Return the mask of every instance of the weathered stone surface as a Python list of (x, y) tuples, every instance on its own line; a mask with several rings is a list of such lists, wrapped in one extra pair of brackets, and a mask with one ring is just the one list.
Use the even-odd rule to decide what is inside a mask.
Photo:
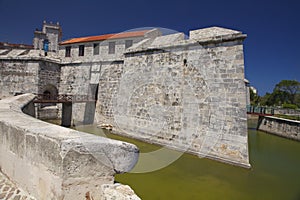
[(0, 94), (0, 98), (3, 98), (8, 96), (12, 96), (17, 93), (30, 92), (35, 93), (33, 92), (37, 93), (38, 77), (38, 70), (37, 63), (30, 62), (26, 63), (25, 63), (21, 61), (0, 61), (0, 88), (1, 86)]
[(273, 134), (291, 139), (300, 141), (300, 122), (298, 121), (285, 119), (269, 116), (263, 116), (265, 117), (260, 117), (258, 121), (258, 130), (260, 130)]
[(128, 171), (132, 169), (136, 162), (138, 157), (138, 150), (136, 146), (124, 142), (112, 140), (68, 129), (43, 122), (22, 113), (21, 109), (33, 99), (34, 95), (27, 94), (5, 99), (0, 101), (0, 162), (1, 170), (6, 174), (19, 186), (29, 192), (38, 199), (84, 199), (87, 192), (95, 199), (100, 199), (101, 185), (105, 183), (113, 183), (115, 173), (119, 173)]
[(235, 36), (233, 35), (242, 34), (240, 33), (242, 32), (229, 29), (218, 27), (208, 27), (210, 28), (206, 28), (190, 31), (190, 39), (211, 39), (217, 37), (228, 35)]
[(38, 114), (37, 118), (40, 119), (58, 119), (58, 113), (59, 111), (57, 106), (49, 106), (40, 108), (39, 109), (37, 113)]
[(0, 87), (2, 88), (0, 92), (0, 98), (4, 98), (9, 96), (13, 96), (17, 94), (28, 93), (42, 93), (47, 90), (49, 85), (59, 88), (60, 74), (60, 69), (58, 64), (54, 63), (41, 61), (41, 59), (25, 60), (13, 60), (15, 59), (9, 60), (0, 57)]
[[(242, 39), (246, 37), (240, 32), (219, 28), (212, 28), (204, 30), (195, 31), (190, 40), (185, 40), (178, 34), (156, 38), (152, 45), (149, 40), (141, 46), (137, 45), (130, 48), (127, 52), (123, 65), (112, 67), (103, 68), (103, 79), (100, 79), (97, 118), (101, 124), (112, 124), (116, 133), (140, 139), (152, 143), (156, 143), (184, 151), (245, 167), (249, 167), (246, 109), (246, 92), (244, 80), (244, 68)], [(121, 76), (115, 75), (117, 70), (121, 72)], [(201, 43), (195, 42), (198, 37)]]
[(116, 183), (118, 184), (105, 184), (101, 186), (102, 192), (102, 196), (103, 200), (140, 200), (140, 199), (128, 185), (124, 185), (120, 184)]

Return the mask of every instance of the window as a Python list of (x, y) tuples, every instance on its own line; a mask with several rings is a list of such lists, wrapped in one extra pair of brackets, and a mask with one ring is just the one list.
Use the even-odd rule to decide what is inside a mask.
[(126, 40), (125, 43), (125, 49), (126, 49), (132, 46), (133, 45), (133, 41), (131, 40)]
[(109, 42), (109, 49), (108, 53), (110, 54), (114, 54), (115, 52), (115, 42)]
[(99, 55), (99, 43), (94, 43), (94, 49), (93, 47), (94, 51), (94, 55)]
[(65, 49), (65, 57), (71, 57), (71, 46), (67, 46)]
[(79, 56), (84, 56), (84, 45), (79, 45)]

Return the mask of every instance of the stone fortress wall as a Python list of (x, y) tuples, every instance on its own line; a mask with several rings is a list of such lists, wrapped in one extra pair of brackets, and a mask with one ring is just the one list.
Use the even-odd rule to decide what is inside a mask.
[[(125, 58), (124, 53), (126, 49), (126, 41), (131, 41), (132, 44), (138, 43), (146, 38), (153, 38), (162, 34), (156, 29), (143, 31), (138, 31), (137, 34), (127, 34), (126, 32), (117, 34), (109, 34), (104, 37), (100, 37), (101, 41), (89, 41), (89, 36), (78, 40), (72, 39), (65, 41), (60, 44), (59, 57), (62, 58), (61, 73), (61, 80), (59, 90), (59, 94), (84, 95), (88, 95), (95, 96), (99, 94), (96, 98), (101, 98), (102, 90), (98, 89), (100, 80), (103, 79), (108, 79), (117, 83), (115, 78), (114, 80), (115, 73), (119, 76), (121, 75), (118, 69), (111, 74), (112, 78), (104, 74), (108, 69), (112, 71), (112, 68), (116, 69), (116, 66), (122, 66)], [(86, 108), (86, 104), (79, 103), (74, 105), (73, 110), (73, 121), (83, 121)], [(84, 45), (84, 56), (79, 56), (79, 46)], [(114, 43), (114, 53), (109, 53), (109, 43)], [(70, 56), (66, 56), (66, 48), (70, 47)], [(95, 53), (95, 49), (94, 44), (99, 45), (98, 53)], [(101, 110), (101, 104), (97, 107)], [(110, 96), (106, 97), (102, 97), (110, 99)], [(101, 114), (97, 118), (101, 118)], [(90, 108), (95, 109), (95, 106)], [(94, 115), (95, 112), (90, 112)], [(108, 90), (114, 89), (112, 88)]]
[[(57, 59), (42, 58), (39, 50), (13, 49), (0, 49), (0, 88), (1, 86), (0, 95), (0, 99), (11, 96), (27, 93), (42, 94), (47, 91), (52, 93), (54, 95), (58, 93), (58, 89), (60, 84), (60, 66)], [(51, 116), (53, 118), (58, 116), (57, 107), (54, 107), (50, 110), (49, 108), (45, 110), (38, 104), (37, 109), (39, 112), (37, 116), (40, 118), (45, 118), (45, 116)], [(54, 114), (48, 115), (49, 112)]]
[(27, 93), (29, 92), (33, 93), (37, 93), (38, 87), (39, 62), (37, 61), (10, 60), (1, 60), (0, 63), (0, 98), (4, 98), (7, 97), (12, 96), (19, 93)]
[(41, 60), (39, 59), (33, 59), (29, 60), (25, 59), (21, 59), (15, 60), (9, 58), (7, 59), (0, 59), (0, 85), (2, 89), (0, 92), (0, 97), (2, 98), (12, 96), (23, 93), (42, 93), (51, 85), (59, 89), (60, 75), (60, 69), (59, 64)]
[[(97, 101), (94, 107), (82, 103), (73, 105), (73, 120), (82, 121), (86, 113), (91, 113), (96, 124), (111, 124), (116, 133), (190, 152), (202, 156), (207, 156), (211, 158), (249, 168), (246, 110), (246, 92), (244, 80), (244, 70), (243, 41), (246, 37), (242, 32), (216, 27), (209, 28), (190, 31), (189, 38), (185, 39), (184, 34), (180, 33), (162, 36), (157, 29), (135, 33), (134, 37), (127, 32), (96, 41), (89, 37), (71, 39), (60, 43), (59, 51), (45, 56), (41, 49), (30, 50), (25, 56), (16, 55), (21, 61), (33, 54), (41, 60), (58, 66), (53, 72), (53, 77), (59, 76), (58, 90), (59, 94), (88, 95), (97, 96)], [(26, 92), (34, 93), (44, 90), (38, 85), (39, 76), (34, 87)], [(0, 51), (0, 60), (6, 65), (10, 62)], [(132, 46), (125, 48), (126, 40), (132, 40)], [(84, 55), (79, 55), (79, 48), (84, 45)], [(95, 54), (95, 43), (99, 44), (99, 54)], [(110, 44), (114, 44), (114, 53), (109, 50)], [(71, 48), (70, 55), (66, 54), (67, 48)], [(58, 78), (51, 79), (53, 86)], [(95, 113), (86, 110), (95, 108)], [(43, 69), (41, 65), (35, 68)], [(8, 76), (1, 76), (2, 80)]]
[(127, 143), (93, 135), (57, 126), (38, 120), (31, 116), (35, 113), (32, 101), (36, 95), (30, 94), (26, 94), (8, 98), (0, 100), (0, 173), (3, 173), (19, 187), (23, 189), (37, 199), (53, 199), (57, 200), (92, 199), (96, 200), (105, 199), (112, 199), (113, 195), (124, 196), (124, 199), (139, 199), (129, 187), (118, 184), (114, 184), (114, 174), (119, 173), (127, 172), (132, 169), (137, 161), (139, 152), (138, 148), (134, 145)]
[(100, 80), (97, 115), (101, 123), (108, 123), (114, 126), (113, 130), (119, 134), (143, 140), (151, 143), (155, 143), (182, 150), (201, 156), (205, 156), (245, 167), (249, 167), (246, 109), (246, 92), (244, 80), (243, 41), (246, 37), (241, 32), (214, 27), (206, 29), (191, 31), (189, 40), (185, 40), (182, 33), (158, 37), (153, 40), (146, 45), (143, 41), (128, 49), (125, 54), (124, 65), (115, 65), (102, 72), (105, 78)]

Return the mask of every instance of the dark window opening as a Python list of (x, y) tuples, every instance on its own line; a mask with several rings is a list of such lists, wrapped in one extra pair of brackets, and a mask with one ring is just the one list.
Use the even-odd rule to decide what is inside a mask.
[(50, 92), (46, 90), (47, 91), (44, 91), (43, 95), (43, 99), (48, 100), (52, 99), (51, 98), (51, 93)]
[(84, 56), (84, 45), (80, 45), (79, 48), (79, 56)]
[(71, 57), (71, 46), (67, 46), (65, 49), (65, 57)]
[(109, 52), (107, 53), (111, 54), (114, 54), (115, 52), (115, 42), (109, 42)]
[(184, 66), (187, 66), (187, 59), (185, 59), (183, 60)]
[(94, 43), (94, 49), (93, 47), (94, 51), (94, 55), (99, 55), (99, 43)]
[[(56, 100), (57, 96), (58, 95), (54, 93), (57, 91), (51, 91), (53, 92), (49, 91), (53, 88), (50, 88), (50, 90), (45, 90), (43, 93), (43, 100)], [(57, 103), (53, 103), (47, 102), (49, 103), (43, 103), (41, 106), (41, 108), (49, 106), (55, 106), (56, 104)]]
[(132, 46), (133, 45), (133, 41), (131, 40), (126, 40), (125, 43), (125, 49), (126, 49)]
[(49, 50), (49, 43), (50, 43), (48, 39), (45, 39), (43, 42), (43, 50), (46, 52), (50, 51)]

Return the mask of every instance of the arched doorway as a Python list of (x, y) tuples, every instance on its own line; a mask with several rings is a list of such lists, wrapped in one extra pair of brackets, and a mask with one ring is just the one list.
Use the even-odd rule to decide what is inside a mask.
[[(50, 84), (46, 85), (43, 89), (43, 99), (48, 100), (56, 100), (58, 96), (58, 89), (53, 85)], [(50, 106), (54, 106), (57, 104), (55, 103), (46, 103), (41, 106), (43, 107)]]

